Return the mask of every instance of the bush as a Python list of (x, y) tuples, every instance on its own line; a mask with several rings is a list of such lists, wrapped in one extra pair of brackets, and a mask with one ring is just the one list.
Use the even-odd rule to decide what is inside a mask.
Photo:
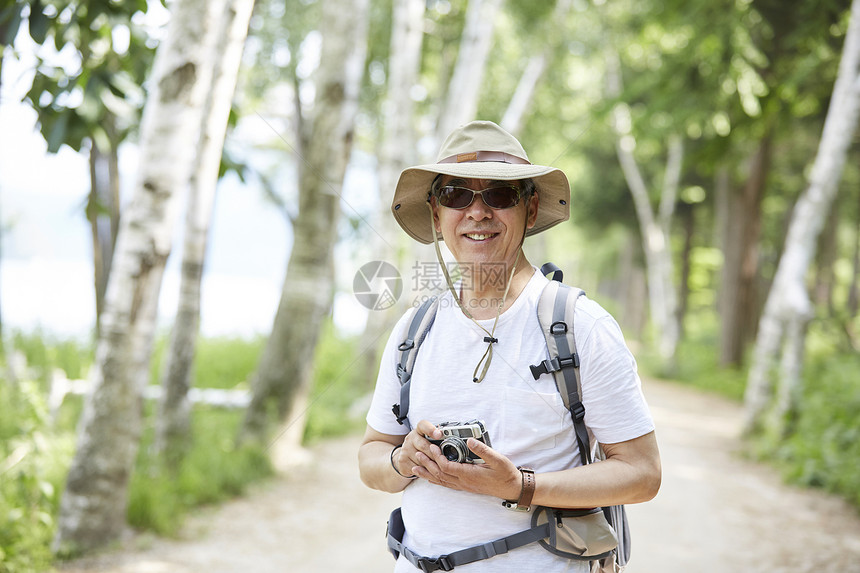
[(782, 467), (786, 476), (790, 481), (804, 485), (819, 487), (845, 497), (860, 507), (860, 424), (860, 381), (857, 374), (860, 370), (860, 357), (855, 354), (813, 359), (808, 366), (804, 391), (791, 436), (782, 444), (773, 449), (772, 455)]
[(324, 438), (336, 436), (359, 430), (365, 427), (364, 417), (352, 415), (351, 411), (354, 404), (368, 392), (367, 375), (362, 369), (364, 365), (359, 348), (359, 338), (340, 335), (330, 321), (323, 330), (316, 352), (314, 375), (309, 404), (304, 440), (310, 442)]
[(62, 369), (68, 378), (73, 379), (83, 378), (92, 362), (93, 350), (91, 345), (74, 339), (62, 339), (50, 337), (37, 330), (29, 335), (19, 331), (12, 334), (12, 347), (23, 355), (32, 374), (46, 389), (54, 369)]
[[(710, 330), (689, 331), (688, 338), (679, 344), (676, 354), (676, 368), (671, 377), (679, 382), (738, 401), (742, 401), (746, 382), (746, 373), (745, 369), (722, 368), (718, 365), (717, 346), (717, 335)], [(646, 351), (637, 355), (643, 375), (658, 376), (665, 375), (656, 355)]]
[(174, 535), (182, 525), (184, 515), (193, 507), (222, 501), (242, 494), (249, 485), (273, 474), (266, 451), (254, 446), (235, 447), (235, 438), (241, 418), (241, 411), (196, 406), (192, 414), (193, 442), (190, 450), (174, 474), (165, 468), (152, 452), (153, 429), (148, 428), (143, 437), (129, 491), (128, 521), (134, 527), (150, 530), (163, 535)]
[[(229, 389), (239, 387), (248, 387), (249, 379), (255, 370), (265, 343), (263, 338), (248, 340), (227, 337), (209, 338), (199, 337), (195, 349), (194, 380), (193, 385), (197, 387)], [(164, 336), (156, 341), (151, 362), (150, 383), (160, 385), (165, 355), (169, 342), (169, 337)]]
[(59, 495), (72, 454), (74, 436), (70, 433), (53, 435), (48, 431), (46, 402), (36, 382), (23, 382), (15, 385), (0, 379), (0, 572), (7, 573), (47, 570), (52, 562), (50, 543), (54, 534)]

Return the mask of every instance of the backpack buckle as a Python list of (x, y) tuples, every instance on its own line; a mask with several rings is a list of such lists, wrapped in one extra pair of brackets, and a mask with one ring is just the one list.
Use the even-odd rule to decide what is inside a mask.
[(564, 368), (572, 366), (575, 368), (579, 368), (579, 359), (578, 354), (575, 353), (565, 358), (559, 357), (558, 359), (559, 367), (558, 369)]
[(447, 556), (441, 556), (435, 559), (425, 558), (421, 558), (417, 560), (417, 564), (423, 573), (430, 573), (438, 570), (447, 571), (453, 570), (453, 566), (450, 562)]
[(536, 365), (530, 365), (530, 369), (533, 377), (536, 380), (543, 374), (551, 373), (561, 369), (561, 364), (557, 356), (556, 358), (545, 360)]
[(398, 346), (398, 350), (402, 352), (413, 349), (415, 346), (414, 341), (415, 343), (414, 339), (406, 339), (405, 341)]

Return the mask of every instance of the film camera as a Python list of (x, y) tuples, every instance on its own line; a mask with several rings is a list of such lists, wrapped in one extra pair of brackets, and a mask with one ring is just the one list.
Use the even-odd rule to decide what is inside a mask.
[(482, 421), (472, 420), (464, 423), (456, 422), (445, 422), (437, 425), (444, 437), (440, 440), (435, 440), (425, 436), (431, 443), (439, 446), (444, 456), (451, 461), (463, 463), (480, 464), (485, 462), (467, 447), (466, 440), (471, 437), (476, 439), (491, 447), (490, 439)]

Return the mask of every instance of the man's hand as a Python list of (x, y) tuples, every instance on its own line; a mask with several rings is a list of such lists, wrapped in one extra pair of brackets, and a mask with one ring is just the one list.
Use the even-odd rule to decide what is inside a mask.
[[(424, 439), (424, 443), (429, 447), (416, 449), (413, 459), (417, 464), (410, 469), (411, 473), (432, 483), (448, 488), (493, 496), (502, 499), (518, 500), (522, 486), (522, 476), (516, 466), (507, 458), (482, 442), (470, 437), (466, 443), (470, 450), (484, 460), (484, 464), (475, 464), (452, 462), (443, 455), (440, 448)], [(441, 439), (441, 431), (430, 423), (433, 433), (421, 421), (418, 426), (418, 432), (423, 431), (434, 439)]]

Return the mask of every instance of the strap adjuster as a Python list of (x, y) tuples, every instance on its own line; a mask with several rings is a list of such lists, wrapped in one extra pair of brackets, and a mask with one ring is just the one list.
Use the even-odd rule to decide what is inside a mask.
[(398, 350), (401, 351), (405, 351), (413, 349), (415, 346), (414, 342), (416, 342), (412, 339), (406, 339), (405, 341), (398, 346)]
[(400, 381), (401, 385), (406, 384), (411, 378), (411, 374), (407, 370), (402, 364), (397, 364), (397, 376)]
[(580, 400), (576, 403), (571, 405), (570, 410), (575, 419), (578, 421), (584, 418), (585, 410), (583, 403)]
[(446, 571), (450, 571), (454, 568), (447, 556), (441, 556), (435, 559), (427, 558), (421, 558), (417, 560), (417, 566), (425, 573), (430, 573), (439, 570)]
[(401, 412), (400, 403), (392, 405), (392, 411), (394, 414), (398, 423), (403, 426), (406, 416), (401, 416)]

